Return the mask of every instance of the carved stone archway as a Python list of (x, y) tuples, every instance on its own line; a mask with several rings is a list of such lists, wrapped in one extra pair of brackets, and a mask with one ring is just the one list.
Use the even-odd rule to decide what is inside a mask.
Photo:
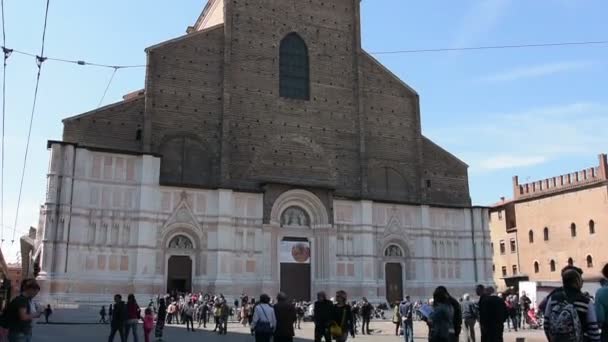
[(308, 191), (299, 189), (287, 191), (280, 195), (275, 201), (271, 211), (270, 218), (271, 225), (281, 226), (282, 216), (286, 211), (295, 208), (299, 208), (306, 213), (309, 220), (309, 226), (312, 228), (326, 227), (330, 225), (329, 215), (322, 201), (314, 194)]

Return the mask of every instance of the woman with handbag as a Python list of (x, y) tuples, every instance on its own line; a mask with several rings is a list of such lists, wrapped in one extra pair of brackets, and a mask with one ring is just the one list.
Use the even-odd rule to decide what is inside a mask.
[(335, 297), (336, 303), (334, 307), (333, 320), (330, 326), (330, 332), (333, 338), (338, 342), (345, 342), (348, 338), (348, 334), (354, 335), (354, 331), (352, 313), (352, 309), (347, 303), (347, 294), (343, 291), (338, 291)]
[(274, 309), (269, 305), (270, 301), (270, 297), (263, 293), (260, 297), (260, 302), (256, 305), (253, 313), (253, 317), (251, 325), (252, 332), (255, 336), (255, 342), (270, 342), (275, 330), (277, 323)]

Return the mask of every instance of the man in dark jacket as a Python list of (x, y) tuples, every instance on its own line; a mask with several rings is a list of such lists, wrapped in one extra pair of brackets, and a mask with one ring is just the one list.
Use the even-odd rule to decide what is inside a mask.
[(447, 299), (447, 302), (453, 307), (454, 315), (453, 321), (454, 327), (454, 332), (455, 332), (453, 336), (451, 336), (451, 341), (457, 342), (462, 329), (462, 310), (460, 304), (456, 299), (452, 297), (444, 286), (439, 286), (436, 291), (442, 292)]
[(111, 320), (111, 332), (108, 341), (113, 342), (116, 332), (118, 332), (120, 337), (121, 342), (126, 342), (124, 331), (125, 333), (125, 326), (127, 318), (127, 313), (126, 306), (120, 294), (116, 294), (114, 297), (114, 311)]
[(276, 318), (276, 327), (274, 335), (274, 342), (293, 342), (293, 337), (295, 336), (294, 327), (294, 323), (297, 319), (297, 315), (295, 306), (288, 302), (287, 297), (284, 293), (279, 293), (277, 296), (277, 302), (274, 306), (274, 310)]
[(508, 316), (507, 308), (505, 302), (500, 298), (493, 295), (494, 289), (490, 287), (486, 288), (482, 285), (478, 285), (476, 291), (480, 298), (478, 306), (479, 310), (481, 337), (481, 342), (503, 342), (504, 323)]
[(320, 342), (323, 338), (325, 342), (332, 342), (331, 335), (329, 331), (329, 325), (333, 317), (333, 303), (327, 299), (325, 292), (319, 292), (317, 295), (317, 301), (314, 305), (314, 309), (315, 337), (315, 342)]
[(361, 308), (362, 324), (362, 333), (363, 335), (368, 334), (369, 336), (370, 332), (369, 326), (373, 310), (373, 307), (364, 296), (363, 301)]

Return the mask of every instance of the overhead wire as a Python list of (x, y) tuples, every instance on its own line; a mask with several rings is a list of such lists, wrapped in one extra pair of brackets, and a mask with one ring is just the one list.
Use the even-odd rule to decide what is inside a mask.
[(99, 102), (98, 107), (98, 108), (101, 107), (102, 104), (106, 96), (112, 82), (116, 74), (119, 69), (115, 67), (114, 69), (107, 85)]
[(4, 174), (5, 162), (4, 164), (5, 156), (5, 128), (6, 106), (6, 79), (7, 61), (13, 51), (5, 47), (6, 45), (6, 35), (5, 12), (4, 0), (0, 1), (2, 25), (2, 37), (3, 45), (2, 49), (3, 55), (3, 68), (2, 72), (3, 76), (2, 81), (2, 119), (0, 163), (0, 226), (0, 245), (4, 244), (4, 232), (5, 228), (4, 223)]
[(15, 235), (17, 228), (20, 205), (22, 195), (23, 185), (27, 163), (27, 159), (29, 151), (29, 147), (31, 139), (31, 135), (36, 107), (39, 89), (42, 67), (43, 63), (47, 60), (44, 56), (48, 18), (50, 4), (50, 0), (46, 0), (46, 5), (42, 38), (40, 53), (40, 55), (35, 57), (38, 70), (37, 74), (32, 107), (27, 138), (20, 183), (16, 207), (16, 211), (13, 229), (11, 244), (13, 244), (15, 239)]

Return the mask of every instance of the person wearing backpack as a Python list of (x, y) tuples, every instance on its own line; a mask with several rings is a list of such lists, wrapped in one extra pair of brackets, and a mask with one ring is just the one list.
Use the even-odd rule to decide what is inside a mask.
[(545, 310), (545, 317), (544, 328), (546, 337), (550, 342), (573, 341), (583, 341), (588, 342), (600, 341), (600, 331), (593, 302), (590, 298), (584, 295), (581, 291), (583, 284), (582, 275), (575, 270), (566, 270), (562, 275), (563, 287), (561, 291), (556, 292), (547, 300), (547, 304)]
[(270, 297), (265, 294), (261, 294), (259, 303), (255, 307), (253, 315), (253, 319), (251, 325), (251, 329), (255, 337), (255, 342), (270, 342), (275, 330), (277, 322), (274, 310), (270, 305)]
[(40, 291), (40, 287), (35, 279), (26, 279), (22, 281), (20, 290), (21, 294), (13, 299), (8, 305), (3, 316), (3, 323), (8, 330), (8, 342), (30, 342), (32, 339), (32, 330), (33, 320), (40, 317), (43, 312), (35, 310), (36, 305), (33, 305), (32, 300)]
[(598, 322), (602, 328), (602, 334), (601, 338), (602, 342), (608, 342), (608, 263), (602, 269), (602, 274), (604, 278), (599, 283), (603, 286), (597, 290), (595, 298), (595, 306)]

